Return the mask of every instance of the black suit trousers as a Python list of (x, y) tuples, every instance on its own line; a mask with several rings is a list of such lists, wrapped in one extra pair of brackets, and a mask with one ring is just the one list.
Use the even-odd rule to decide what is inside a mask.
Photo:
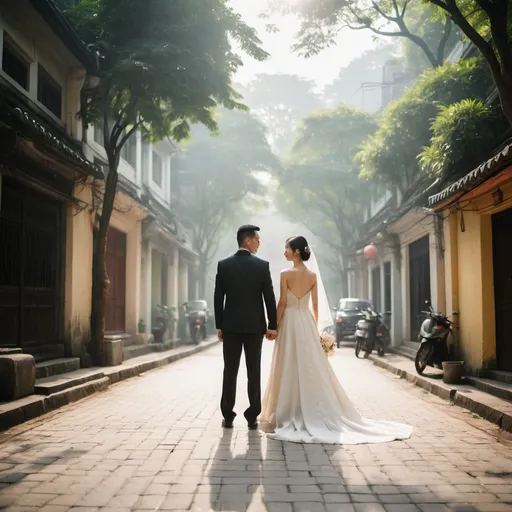
[(261, 412), (261, 359), (263, 335), (259, 334), (239, 334), (223, 332), (223, 350), (224, 362), (223, 385), (221, 404), (221, 410), (224, 418), (228, 421), (232, 421), (236, 415), (234, 411), (236, 396), (237, 379), (242, 351), (244, 350), (247, 372), (248, 382), (247, 389), (249, 401), (249, 407), (244, 413), (246, 420), (251, 423), (255, 421)]

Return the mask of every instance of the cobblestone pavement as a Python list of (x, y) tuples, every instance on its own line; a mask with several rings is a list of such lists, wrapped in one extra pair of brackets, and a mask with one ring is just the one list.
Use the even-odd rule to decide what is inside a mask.
[[(416, 429), (411, 440), (380, 445), (336, 446), (284, 444), (267, 439), (261, 432), (248, 431), (241, 415), (233, 431), (222, 431), (218, 407), (222, 363), (220, 346), (211, 350), (114, 386), (105, 392), (8, 432), (0, 446), (0, 507), (10, 511), (75, 512), (164, 510), (278, 512), (382, 512), (500, 511), (512, 510), (512, 443), (492, 425), (417, 389), (365, 361), (356, 359), (351, 348), (341, 349), (331, 360), (345, 388), (364, 415), (412, 423)], [(238, 410), (243, 411), (246, 406), (244, 374), (241, 370)], [(266, 343), (264, 367), (268, 368), (271, 345)]]

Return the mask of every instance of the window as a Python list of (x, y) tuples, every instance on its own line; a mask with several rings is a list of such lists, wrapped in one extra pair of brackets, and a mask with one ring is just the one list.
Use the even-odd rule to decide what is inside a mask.
[(4, 38), (2, 54), (2, 70), (23, 88), (28, 91), (29, 87), (29, 80), (30, 62), (23, 55), (21, 51), (17, 48), (15, 44), (7, 34), (4, 34)]
[(137, 137), (135, 133), (126, 141), (123, 147), (121, 153), (122, 158), (133, 167), (136, 168), (137, 148)]
[(38, 86), (37, 99), (42, 104), (60, 120), (62, 116), (62, 88), (40, 64), (38, 67)]
[(153, 151), (153, 155), (152, 176), (153, 182), (162, 188), (163, 172), (163, 162), (161, 156), (157, 152)]

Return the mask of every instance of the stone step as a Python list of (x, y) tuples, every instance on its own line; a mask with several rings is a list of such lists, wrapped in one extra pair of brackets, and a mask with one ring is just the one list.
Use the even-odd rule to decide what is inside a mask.
[(476, 388), (484, 392), (492, 395), (499, 398), (512, 402), (512, 383), (507, 383), (498, 381), (491, 379), (471, 377), (465, 377), (465, 382), (470, 384)]
[(48, 345), (39, 347), (33, 350), (29, 348), (22, 350), (26, 353), (33, 355), (33, 356), (37, 363), (51, 360), (56, 359), (60, 359), (65, 357), (65, 349), (64, 345), (58, 344)]
[(506, 371), (501, 371), (495, 370), (497, 371), (491, 371), (490, 373), (491, 379), (500, 382), (512, 384), (512, 372)]
[(414, 350), (416, 351), (419, 349), (420, 343), (415, 341), (405, 341), (404, 343), (403, 341), (403, 346)]
[(132, 345), (130, 346), (123, 347), (123, 360), (125, 361), (135, 357), (137, 357), (148, 354), (154, 352), (151, 345)]
[(36, 379), (44, 378), (62, 374), (69, 372), (78, 370), (80, 367), (80, 358), (59, 358), (52, 360), (41, 362), (36, 363)]
[(122, 343), (123, 347), (128, 347), (136, 344), (136, 341), (132, 335), (127, 333), (119, 333), (117, 334), (107, 334), (104, 336), (105, 340), (109, 340), (113, 341), (116, 340), (120, 340)]
[(417, 349), (412, 348), (402, 345), (397, 347), (393, 348), (393, 352), (409, 359), (414, 361), (416, 356)]
[(161, 352), (170, 350), (182, 344), (175, 342), (165, 342), (163, 343), (153, 343), (145, 345), (135, 345), (124, 347), (123, 349), (124, 361), (128, 360), (132, 358), (151, 353)]
[(72, 388), (94, 381), (104, 378), (104, 372), (96, 369), (79, 369), (81, 370), (72, 371), (62, 375), (56, 375), (36, 380), (34, 391), (33, 393), (48, 396)]

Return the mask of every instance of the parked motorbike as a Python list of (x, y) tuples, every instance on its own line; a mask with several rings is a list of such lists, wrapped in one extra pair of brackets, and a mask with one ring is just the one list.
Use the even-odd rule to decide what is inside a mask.
[(426, 303), (429, 307), (429, 311), (422, 311), (427, 317), (421, 325), (419, 336), (420, 345), (415, 358), (415, 366), (417, 373), (421, 375), (427, 366), (433, 366), (442, 367), (442, 362), (449, 360), (449, 356), (447, 340), (452, 330), (453, 323), (446, 316), (439, 312), (435, 313), (428, 301)]
[(194, 343), (199, 344), (201, 340), (205, 339), (207, 335), (207, 317), (208, 311), (206, 301), (192, 301), (185, 304), (186, 313), (188, 320), (190, 335)]
[(382, 315), (370, 308), (360, 310), (364, 318), (357, 323), (355, 336), (356, 340), (355, 355), (359, 358), (361, 351), (364, 351), (364, 357), (367, 359), (375, 347), (379, 356), (384, 356), (386, 351), (389, 347), (390, 343), (390, 335), (388, 327), (382, 321)]

